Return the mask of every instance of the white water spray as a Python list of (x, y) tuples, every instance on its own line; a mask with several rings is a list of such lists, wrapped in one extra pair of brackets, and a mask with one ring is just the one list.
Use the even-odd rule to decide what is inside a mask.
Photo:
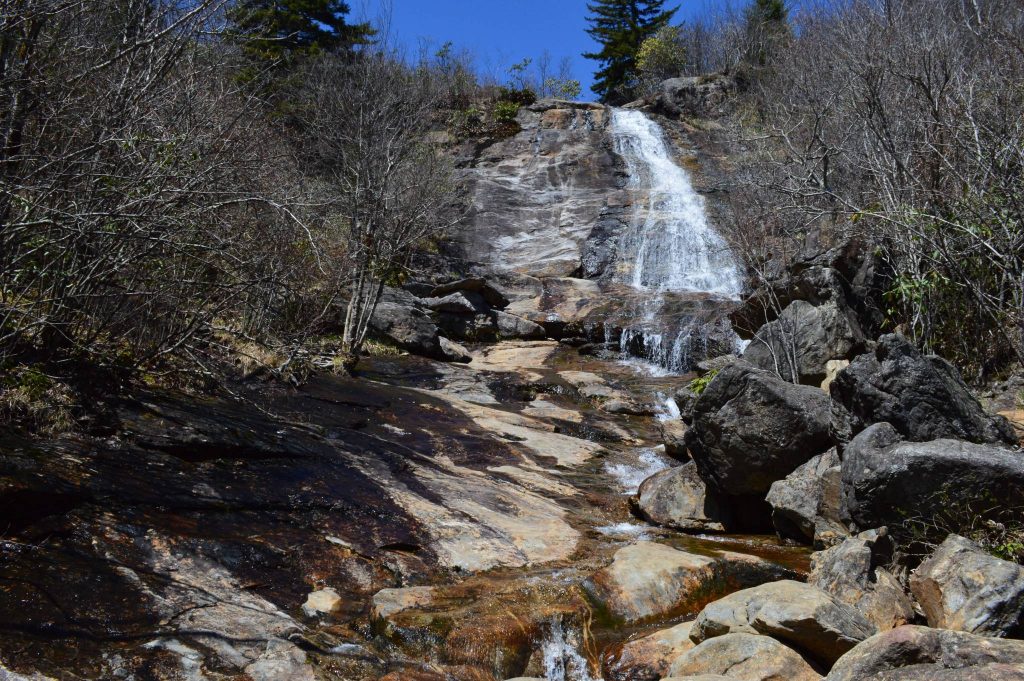
[(739, 268), (725, 241), (712, 227), (706, 213), (703, 199), (694, 189), (686, 171), (675, 163), (659, 126), (640, 111), (615, 110), (612, 114), (612, 136), (616, 151), (625, 161), (629, 175), (629, 188), (647, 200), (637, 202), (632, 223), (619, 244), (618, 280), (648, 294), (631, 310), (623, 326), (619, 345), (623, 356), (638, 356), (673, 373), (685, 372), (707, 352), (707, 334), (716, 331), (691, 315), (670, 314), (670, 309), (689, 293), (702, 293), (729, 299), (739, 299), (743, 283)]
[(578, 651), (579, 642), (572, 641), (573, 636), (568, 636), (564, 630), (561, 621), (557, 619), (551, 623), (551, 628), (542, 646), (543, 661), (546, 681), (599, 681), (591, 675), (589, 666), (586, 660)]
[(612, 115), (612, 134), (616, 151), (625, 160), (630, 178), (630, 187), (648, 194), (646, 209), (639, 212), (622, 247), (623, 255), (634, 258), (625, 282), (641, 289), (664, 291), (692, 291), (712, 293), (733, 299), (739, 298), (743, 284), (737, 265), (724, 240), (709, 224), (702, 197), (694, 189), (686, 172), (673, 160), (658, 125), (640, 111), (615, 110)]

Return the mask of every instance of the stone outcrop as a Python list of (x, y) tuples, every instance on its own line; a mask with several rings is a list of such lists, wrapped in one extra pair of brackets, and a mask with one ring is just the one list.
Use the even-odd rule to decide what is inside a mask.
[(725, 552), (712, 556), (695, 554), (652, 542), (639, 542), (625, 547), (616, 552), (611, 564), (593, 574), (585, 584), (586, 590), (595, 601), (614, 618), (633, 623), (698, 611), (709, 599), (735, 589), (793, 576), (792, 572), (771, 562), (744, 554)]
[(720, 112), (730, 97), (737, 89), (737, 84), (734, 78), (721, 74), (673, 78), (662, 82), (660, 91), (654, 99), (654, 106), (657, 110), (670, 116), (681, 116), (713, 117)]
[(672, 662), (696, 645), (689, 637), (692, 622), (685, 622), (673, 627), (655, 632), (643, 637), (612, 646), (602, 655), (602, 670), (604, 678), (610, 681), (658, 681), (668, 675)]
[(1017, 438), (1009, 424), (1004, 418), (987, 414), (963, 382), (955, 368), (941, 358), (921, 355), (902, 335), (890, 334), (880, 337), (873, 351), (856, 357), (847, 368), (840, 372), (830, 386), (830, 394), (836, 403), (843, 406), (849, 415), (853, 435), (874, 423), (887, 422), (906, 439), (920, 441), (948, 438), (978, 443), (1016, 444)]
[(774, 321), (781, 311), (798, 299), (816, 306), (833, 303), (846, 310), (852, 311), (859, 327), (868, 338), (874, 337), (878, 332), (883, 318), (882, 307), (877, 282), (881, 264), (874, 248), (869, 244), (851, 240), (825, 250), (809, 250), (798, 257), (785, 271), (771, 273), (768, 282), (759, 286), (729, 315), (740, 337), (750, 339), (765, 324)]
[(886, 679), (896, 679), (905, 681), (944, 680), (998, 681), (1004, 678), (1016, 679), (1024, 665), (1024, 641), (989, 638), (962, 632), (907, 625), (874, 636), (860, 644), (837, 661), (827, 676), (827, 681), (882, 681)]
[(766, 500), (772, 506), (772, 523), (780, 536), (808, 543), (822, 544), (846, 533), (841, 523), (840, 512), (841, 480), (840, 460), (836, 449), (832, 448), (825, 453), (814, 457), (784, 478), (771, 485)]
[(823, 590), (862, 613), (881, 631), (911, 623), (915, 617), (913, 602), (897, 579), (887, 568), (893, 559), (894, 545), (885, 528), (866, 531), (831, 548), (814, 554), (808, 584)]
[(795, 681), (818, 681), (823, 677), (796, 652), (773, 638), (747, 633), (731, 633), (704, 641), (675, 660), (670, 667), (670, 678), (701, 678), (705, 675), (720, 675), (724, 678), (758, 681), (790, 680)]
[(925, 614), (929, 625), (936, 628), (957, 630), (982, 635), (1017, 638), (1024, 634), (1024, 567), (995, 557), (963, 537), (951, 535), (911, 574), (910, 587)]
[(830, 361), (851, 359), (863, 346), (865, 338), (852, 312), (834, 299), (816, 306), (800, 299), (789, 304), (776, 319), (766, 324), (759, 329), (743, 353), (742, 358), (755, 367), (776, 373), (785, 379), (819, 387), (827, 376)]
[(829, 665), (860, 642), (876, 633), (876, 627), (855, 609), (816, 587), (790, 580), (769, 583), (738, 591), (708, 605), (701, 611), (694, 623), (690, 637), (698, 643), (731, 633), (750, 633), (771, 636), (805, 651), (820, 662)]
[[(605, 142), (609, 115), (603, 105), (541, 102), (519, 111), (520, 133), (482, 149), (464, 172), (470, 198), (469, 213), (454, 236), (461, 257), (466, 261), (540, 277), (570, 277), (582, 267), (585, 249), (590, 249), (589, 276), (596, 277), (611, 262), (606, 252), (614, 249), (614, 237), (629, 218), (622, 215), (623, 199), (616, 200), (614, 181), (617, 160)], [(593, 252), (599, 241), (606, 255)]]
[(832, 445), (829, 414), (829, 399), (820, 389), (788, 383), (771, 373), (755, 369), (743, 363), (734, 363), (719, 372), (696, 401), (692, 411), (692, 423), (686, 441), (700, 476), (712, 491), (726, 495), (764, 497), (774, 482), (782, 479), (808, 460), (825, 451)]
[(641, 516), (653, 523), (685, 531), (701, 531), (722, 532), (727, 529), (723, 519), (727, 517), (727, 509), (719, 504), (713, 496), (708, 494), (706, 487), (698, 475), (694, 462), (671, 468), (655, 474), (640, 485), (635, 501), (635, 507)]
[[(965, 523), (981, 499), (990, 502), (989, 507), (1024, 498), (1024, 456), (1002, 447), (945, 439), (922, 442), (905, 442), (894, 427), (885, 422), (868, 427), (845, 447), (842, 465), (842, 508), (844, 517), (861, 529), (887, 525), (894, 534), (907, 519), (935, 517), (940, 514), (961, 518)], [(1005, 510), (1012, 514), (1016, 507), (1010, 503)]]

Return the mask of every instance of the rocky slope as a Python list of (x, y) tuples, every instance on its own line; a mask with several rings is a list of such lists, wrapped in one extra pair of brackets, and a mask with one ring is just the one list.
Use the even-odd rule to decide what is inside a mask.
[[(0, 679), (152, 679), (498, 681), (524, 676), (559, 681), (694, 679), (1024, 679), (1024, 570), (1005, 558), (1024, 520), (1024, 455), (1010, 423), (982, 407), (952, 367), (894, 335), (880, 335), (871, 299), (875, 264), (866, 245), (852, 244), (810, 255), (733, 307), (708, 294), (659, 299), (658, 315), (707, 313), (713, 328), (730, 312), (735, 329), (751, 341), (740, 358), (731, 354), (731, 327), (705, 345), (702, 383), (624, 361), (603, 342), (626, 337), (639, 302), (653, 294), (623, 284), (616, 247), (640, 209), (608, 136), (608, 110), (590, 105), (542, 103), (520, 112), (520, 134), (468, 154), (474, 210), (456, 245), (465, 258), (461, 278), (427, 277), (386, 293), (373, 330), (406, 352), (364, 360), (356, 377), (318, 375), (300, 387), (241, 381), (230, 398), (199, 398), (156, 392), (110, 399), (108, 421), (85, 433), (44, 442), (6, 433), (0, 444)], [(671, 83), (664, 95), (680, 109), (715, 106), (729, 89), (718, 81)]]

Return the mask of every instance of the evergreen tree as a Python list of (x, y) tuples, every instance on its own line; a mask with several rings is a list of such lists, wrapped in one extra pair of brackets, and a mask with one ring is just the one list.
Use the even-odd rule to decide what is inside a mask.
[(591, 89), (601, 97), (601, 101), (614, 104), (626, 102), (635, 97), (638, 84), (637, 55), (643, 42), (654, 35), (668, 24), (678, 8), (664, 10), (664, 0), (596, 0), (587, 4), (590, 15), (587, 19), (591, 26), (587, 31), (601, 46), (601, 51), (582, 55), (600, 62), (600, 68), (595, 73), (595, 83)]
[(356, 45), (367, 44), (375, 32), (369, 24), (348, 24), (344, 17), (351, 11), (346, 1), (340, 0), (241, 0), (228, 12), (234, 31), (249, 55), (261, 60), (285, 63), (295, 58), (324, 51), (330, 52), (351, 50)]
[(749, 48), (746, 61), (754, 66), (763, 67), (768, 65), (774, 52), (789, 34), (788, 23), (788, 9), (784, 0), (755, 0), (745, 11), (746, 28)]

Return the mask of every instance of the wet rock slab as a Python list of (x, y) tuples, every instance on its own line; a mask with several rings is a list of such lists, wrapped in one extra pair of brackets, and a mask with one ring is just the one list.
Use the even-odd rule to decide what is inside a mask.
[(615, 555), (611, 564), (592, 575), (584, 585), (593, 600), (612, 617), (630, 623), (656, 620), (698, 611), (707, 602), (732, 591), (756, 584), (796, 576), (788, 569), (754, 556), (726, 551), (704, 555), (679, 550), (653, 542), (639, 542), (620, 549)]

